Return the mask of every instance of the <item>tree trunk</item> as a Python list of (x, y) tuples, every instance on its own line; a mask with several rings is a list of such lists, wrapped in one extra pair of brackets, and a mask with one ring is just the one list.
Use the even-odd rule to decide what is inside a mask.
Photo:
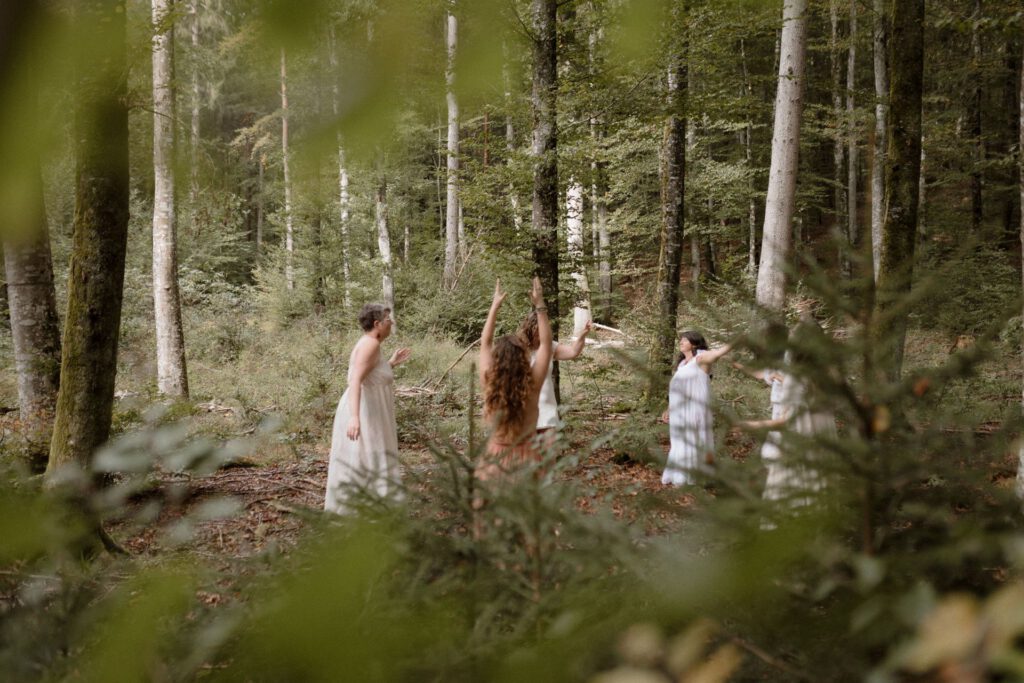
[[(750, 195), (748, 206), (748, 261), (746, 270), (749, 277), (756, 280), (757, 272), (757, 238), (756, 203), (754, 182), (752, 173), (753, 169), (752, 136), (753, 124), (749, 116), (742, 134), (747, 171), (751, 174), (749, 191)], [(745, 41), (741, 37), (740, 44), (741, 66), (742, 71), (744, 96), (750, 100), (753, 100), (753, 90), (749, 75), (745, 47)]]
[(890, 379), (897, 380), (901, 373), (908, 312), (902, 305), (902, 299), (910, 292), (917, 227), (919, 192), (924, 48), (923, 44), (924, 0), (894, 0), (892, 4), (892, 39), (890, 49), (890, 89), (889, 134), (885, 186), (885, 212), (876, 301), (876, 315), (873, 344), (878, 360), (878, 367), (884, 368)]
[(93, 39), (89, 44), (103, 46), (99, 54), (86, 51), (75, 59), (79, 88), (75, 100), (76, 153), (75, 210), (67, 309), (62, 347), (61, 379), (47, 474), (52, 474), (67, 463), (87, 464), (94, 450), (108, 439), (111, 422), (124, 275), (129, 205), (129, 182), (126, 41), (126, 9), (124, 0), (107, 0), (78, 5), (77, 28)]
[(255, 247), (257, 255), (261, 252), (263, 243), (264, 205), (264, 182), (265, 158), (263, 154), (260, 154), (258, 160), (258, 177), (257, 200), (256, 241)]
[[(1022, 251), (1022, 260), (1024, 260), (1024, 41), (1022, 41), (1019, 101), (1018, 135), (1019, 135), (1017, 164), (1018, 176), (1018, 184), (1022, 209), (1021, 214), (1020, 235)], [(1019, 461), (1017, 477), (1017, 493), (1019, 497), (1024, 498), (1024, 441), (1022, 441), (1019, 450)], [(1024, 344), (1022, 344), (1022, 361), (1024, 361)], [(1024, 286), (1024, 270), (1022, 270), (1022, 286)], [(1024, 408), (1024, 394), (1022, 394), (1022, 408)], [(1024, 19), (1021, 26), (1024, 27)]]
[(845, 117), (841, 88), (839, 0), (830, 0), (829, 6), (830, 26), (830, 42), (829, 46), (831, 82), (832, 112), (834, 125), (833, 136), (833, 213), (835, 242), (838, 246), (837, 261), (844, 277), (850, 277), (850, 267), (846, 236), (846, 200), (844, 192), (845, 182), (843, 178), (843, 167), (845, 158), (844, 141)]
[(855, 106), (856, 70), (857, 10), (857, 0), (850, 0), (848, 37), (849, 38), (846, 87), (846, 102), (847, 174), (847, 188), (846, 192), (848, 225), (847, 230), (847, 238), (851, 251), (855, 252), (860, 241), (858, 218), (857, 187), (858, 183), (858, 156), (856, 114)]
[(875, 129), (874, 154), (872, 162), (871, 223), (873, 270), (876, 282), (881, 255), (883, 212), (884, 178), (886, 163), (888, 100), (889, 79), (888, 74), (888, 16), (884, 0), (873, 0), (874, 20), (873, 51), (874, 80), (876, 101), (875, 106)]
[(197, 219), (197, 210), (199, 191), (199, 177), (200, 165), (199, 152), (200, 130), (201, 96), (199, 73), (200, 26), (199, 21), (199, 0), (190, 0), (189, 8), (190, 22), (190, 33), (192, 53), (191, 86), (190, 153), (190, 183), (189, 202), (192, 234), (197, 234), (198, 230)]
[(457, 17), (450, 12), (447, 16), (447, 31), (446, 96), (448, 113), (447, 158), (447, 185), (446, 208), (445, 253), (443, 280), (446, 288), (451, 288), (455, 283), (458, 256), (460, 244), (459, 151), (459, 114), (458, 103), (455, 91), (457, 36)]
[(799, 151), (799, 142), (803, 103), (803, 93), (806, 45), (806, 22), (807, 0), (784, 0), (783, 24), (770, 170), (756, 296), (758, 305), (779, 311), (784, 307), (786, 287), (784, 270), (789, 257), (795, 201)]
[(972, 73), (971, 91), (968, 101), (972, 143), (971, 197), (971, 226), (973, 234), (979, 234), (983, 218), (983, 184), (982, 167), (985, 155), (982, 133), (982, 85), (983, 79), (981, 38), (980, 33), (980, 23), (982, 19), (982, 0), (975, 0), (973, 13), (971, 21)]
[(287, 94), (287, 80), (286, 53), (285, 49), (281, 47), (280, 86), (282, 112), (281, 116), (282, 124), (282, 159), (284, 180), (285, 214), (286, 236), (285, 234), (286, 261), (285, 270), (287, 289), (294, 290), (294, 271), (293, 266), (294, 240), (292, 210), (292, 194), (290, 170), (288, 131), (288, 124), (289, 112)]
[(175, 171), (175, 127), (176, 115), (174, 79), (174, 36), (171, 0), (151, 0), (153, 30), (152, 49), (154, 203), (152, 224), (153, 234), (153, 288), (156, 342), (158, 392), (166, 396), (187, 397), (189, 392), (186, 367), (184, 339), (178, 283), (176, 244)]
[(59, 322), (57, 313), (52, 263), (40, 172), (38, 168), (33, 173), (35, 215), (17, 214), (28, 220), (25, 225), (11, 225), (3, 247), (3, 252), (14, 357), (17, 379), (20, 416), (25, 436), (31, 445), (30, 464), (35, 471), (45, 469), (59, 386), (61, 356)]
[[(606, 321), (611, 321), (611, 303), (612, 281), (610, 261), (610, 236), (608, 228), (608, 213), (606, 195), (608, 187), (607, 164), (601, 160), (601, 142), (605, 135), (605, 125), (602, 117), (596, 115), (590, 119), (592, 140), (594, 149), (591, 165), (593, 178), (592, 183), (592, 219), (596, 233), (596, 250), (595, 259), (598, 264), (598, 280), (600, 296), (600, 317)], [(600, 45), (604, 37), (602, 28), (598, 27), (589, 36), (589, 57), (592, 82), (595, 77), (600, 59)]]
[[(341, 240), (343, 288), (343, 304), (346, 309), (351, 309), (351, 284), (349, 252), (350, 248), (349, 239), (349, 216), (350, 212), (349, 179), (345, 153), (340, 130), (336, 134), (338, 166), (339, 198), (338, 202)], [(335, 27), (332, 22), (329, 33), (330, 63), (333, 74), (332, 81), (332, 109), (336, 125), (340, 112), (340, 90), (338, 81), (339, 75)]]
[(657, 285), (658, 309), (654, 342), (650, 352), (651, 370), (649, 398), (660, 401), (664, 393), (675, 350), (680, 277), (682, 266), (685, 217), (685, 178), (686, 168), (688, 76), (685, 3), (681, 0), (672, 4), (671, 30), (676, 34), (670, 48), (667, 82), (667, 117), (664, 124), (660, 171), (661, 225), (659, 264)]
[(375, 219), (378, 235), (378, 244), (382, 265), (382, 293), (384, 300), (384, 305), (394, 311), (394, 288), (392, 274), (392, 252), (388, 225), (387, 204), (387, 181), (382, 177), (377, 186), (375, 198)]
[[(533, 34), (533, 72), (531, 97), (533, 124), (532, 140), (533, 184), (531, 225), (533, 233), (533, 254), (536, 274), (540, 277), (544, 290), (554, 339), (558, 339), (559, 305), (559, 273), (557, 227), (558, 221), (558, 181), (556, 100), (557, 88), (557, 0), (531, 0), (531, 11)], [(559, 395), (559, 364), (555, 363), (552, 378), (557, 399)]]
[(575, 303), (573, 311), (573, 337), (578, 336), (586, 323), (592, 319), (589, 283), (585, 266), (583, 243), (583, 209), (584, 187), (575, 178), (571, 176), (566, 192), (566, 232), (568, 252), (572, 268), (572, 276), (575, 286)]

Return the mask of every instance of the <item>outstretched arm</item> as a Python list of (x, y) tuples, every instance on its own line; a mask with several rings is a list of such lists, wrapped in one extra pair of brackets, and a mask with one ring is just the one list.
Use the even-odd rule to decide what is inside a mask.
[(552, 357), (552, 333), (546, 305), (544, 301), (543, 290), (539, 278), (535, 276), (532, 283), (530, 298), (537, 315), (539, 346), (531, 372), (534, 381), (534, 385), (538, 390), (545, 380), (548, 371), (548, 367)]
[(490, 367), (492, 360), (493, 339), (498, 312), (506, 295), (501, 289), (500, 279), (497, 279), (490, 309), (482, 332), (479, 362), (479, 377), (482, 386), (486, 373)]
[(702, 351), (696, 358), (699, 365), (706, 368), (710, 367), (717, 360), (731, 351), (731, 344), (725, 344), (725, 345), (712, 349)]
[(577, 338), (570, 344), (559, 344), (554, 351), (554, 357), (556, 361), (572, 360), (578, 357), (582, 352), (585, 345), (586, 336), (592, 329), (592, 322), (588, 320)]

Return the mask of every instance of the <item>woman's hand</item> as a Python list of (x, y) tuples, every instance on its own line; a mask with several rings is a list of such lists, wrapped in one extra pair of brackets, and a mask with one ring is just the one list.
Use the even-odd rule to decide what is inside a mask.
[(540, 280), (538, 276), (534, 276), (532, 282), (532, 286), (529, 294), (531, 302), (535, 309), (545, 308), (543, 290)]
[(500, 283), (500, 277), (496, 281), (495, 289), (492, 301), (492, 307), (497, 307), (501, 305), (506, 297), (506, 293), (502, 291)]
[(667, 424), (669, 423), (669, 412), (667, 408), (663, 413), (659, 419), (660, 422)]
[(407, 347), (403, 347), (396, 350), (392, 355), (389, 362), (392, 368), (396, 367), (408, 360), (411, 354), (411, 349)]
[(353, 441), (358, 440), (361, 432), (360, 421), (359, 416), (352, 416), (350, 418), (346, 434), (349, 439)]
[(580, 337), (584, 337), (588, 334), (593, 330), (593, 323), (591, 320), (587, 320), (580, 332)]

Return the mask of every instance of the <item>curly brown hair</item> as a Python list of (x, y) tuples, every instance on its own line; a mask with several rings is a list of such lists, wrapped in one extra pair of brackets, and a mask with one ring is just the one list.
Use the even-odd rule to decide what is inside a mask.
[(524, 318), (517, 331), (517, 335), (525, 342), (527, 349), (532, 350), (539, 348), (540, 341), (537, 314), (535, 310)]
[(495, 427), (501, 431), (517, 431), (522, 427), (526, 412), (526, 402), (533, 381), (528, 350), (523, 339), (517, 335), (508, 334), (495, 340), (492, 352), (492, 365), (485, 375), (484, 382), (484, 416), (495, 420)]

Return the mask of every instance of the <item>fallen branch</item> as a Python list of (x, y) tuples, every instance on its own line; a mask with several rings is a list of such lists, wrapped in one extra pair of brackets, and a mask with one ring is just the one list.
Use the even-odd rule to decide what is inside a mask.
[(464, 350), (454, 362), (449, 365), (434, 383), (434, 389), (437, 389), (450, 371), (463, 359), (472, 348), (478, 344), (480, 340), (476, 339)]

